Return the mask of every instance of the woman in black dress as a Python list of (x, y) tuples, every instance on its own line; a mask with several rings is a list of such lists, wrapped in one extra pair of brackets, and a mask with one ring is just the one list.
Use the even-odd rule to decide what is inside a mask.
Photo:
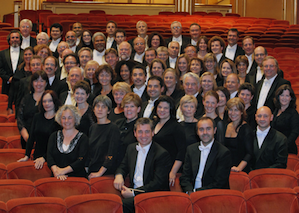
[(48, 90), (43, 93), (39, 106), (39, 113), (35, 113), (33, 120), (29, 136), (26, 146), (26, 152), (24, 157), (18, 160), (18, 162), (28, 161), (29, 160), (34, 143), (35, 141), (35, 147), (33, 155), (33, 159), (35, 164), (35, 169), (42, 169), (43, 165), (47, 158), (46, 155), (47, 153), (48, 139), (53, 132), (54, 132), (61, 128), (55, 120), (55, 116), (56, 112), (61, 105), (59, 100), (55, 92), (51, 90)]
[(84, 71), (85, 69), (85, 79), (83, 80), (88, 80), (90, 84), (91, 90), (91, 94), (95, 95), (98, 94), (101, 88), (101, 87), (95, 75), (95, 72), (99, 67), (100, 66), (97, 61), (91, 60), (87, 62)]
[(118, 81), (125, 82), (131, 86), (133, 83), (131, 76), (132, 72), (133, 64), (127, 61), (123, 60), (119, 62), (119, 66), (117, 68), (119, 69), (115, 70), (115, 71), (117, 75)]
[(175, 109), (174, 102), (172, 98), (168, 96), (162, 95), (158, 99), (155, 103), (154, 111), (157, 116), (157, 122), (155, 122), (155, 125), (153, 141), (157, 142), (160, 145), (169, 152), (173, 165), (171, 170), (169, 174), (169, 181), (170, 185), (174, 185), (176, 175), (180, 168), (184, 159), (185, 154), (186, 150), (186, 138), (184, 130), (182, 126), (176, 121), (175, 114)]
[(228, 115), (231, 122), (227, 125), (224, 144), (231, 152), (232, 160), (232, 166), (231, 170), (236, 172), (243, 171), (248, 173), (250, 170), (250, 164), (253, 154), (253, 144), (254, 136), (253, 131), (249, 125), (245, 121), (246, 115), (245, 104), (241, 98), (236, 97), (231, 99), (227, 102)]
[(131, 92), (131, 89), (129, 85), (125, 82), (118, 82), (113, 85), (112, 92), (114, 100), (117, 106), (110, 111), (108, 118), (110, 121), (115, 123), (118, 119), (124, 118), (124, 110), (122, 106), (122, 101), (124, 97), (127, 93)]
[(137, 141), (134, 135), (134, 125), (136, 121), (138, 118), (138, 113), (140, 112), (141, 108), (142, 101), (140, 97), (136, 94), (132, 92), (131, 92), (127, 94), (126, 94), (123, 99), (121, 104), (124, 110), (124, 114), (125, 118), (117, 119), (116, 124), (120, 131), (120, 144), (118, 153), (117, 157), (118, 163), (117, 162), (118, 166), (121, 162), (125, 154), (128, 145)]
[(17, 119), (17, 123), (19, 131), (20, 131), (22, 148), (26, 149), (26, 143), (29, 137), (29, 134), (34, 115), (38, 112), (38, 105), (41, 99), (42, 94), (43, 94), (48, 83), (48, 78), (47, 74), (43, 71), (38, 71), (31, 75), (30, 88), (31, 93), (24, 96), (21, 102)]
[(203, 72), (204, 74), (204, 65), (202, 60), (198, 58), (192, 58), (191, 60), (190, 58), (189, 68), (190, 72), (192, 72), (196, 74), (200, 77)]
[(158, 76), (162, 78), (163, 78), (163, 74), (167, 67), (164, 61), (160, 60), (162, 59), (155, 58), (151, 63), (149, 67), (150, 69), (150, 75), (152, 76), (156, 75), (154, 76)]
[(117, 153), (120, 142), (120, 133), (118, 127), (107, 118), (108, 114), (112, 109), (112, 101), (106, 96), (100, 95), (95, 98), (93, 105), (93, 110), (95, 115), (97, 119), (97, 123), (92, 125), (90, 128), (89, 143), (88, 165), (89, 179), (104, 176), (102, 175), (114, 174), (116, 168), (117, 158)]
[(80, 41), (76, 49), (76, 53), (77, 52), (83, 47), (88, 47), (93, 50), (94, 48), (94, 46), (92, 40), (92, 33), (88, 30), (84, 30), (81, 37)]
[(273, 120), (271, 124), (272, 127), (277, 130), (284, 134), (287, 138), (288, 142), (288, 153), (297, 154), (298, 153), (296, 144), (296, 140), (299, 134), (299, 117), (298, 113), (296, 109), (296, 97), (292, 89), (289, 85), (286, 84), (281, 86), (276, 90), (274, 101), (276, 108), (273, 114)]
[(52, 133), (49, 139), (47, 153), (47, 162), (49, 167), (53, 173), (54, 177), (61, 180), (65, 180), (69, 177), (86, 177), (85, 164), (89, 145), (88, 141), (88, 137), (83, 133), (78, 131), (75, 126), (79, 124), (80, 120), (80, 115), (75, 106), (69, 105), (63, 105), (56, 114), (55, 118), (56, 122), (60, 124), (63, 129), (56, 132)]
[(214, 90), (217, 88), (217, 85), (215, 80), (213, 76), (214, 75), (209, 72), (205, 72), (201, 75), (200, 80), (200, 87), (201, 85), (200, 92), (201, 96), (204, 97), (205, 93), (209, 91)]
[(81, 80), (76, 83), (73, 88), (75, 101), (76, 101), (77, 109), (81, 117), (80, 122), (80, 124), (76, 127), (79, 131), (84, 133), (85, 135), (89, 136), (89, 129), (91, 125), (95, 123), (93, 115), (92, 109), (87, 102), (87, 100), (90, 95), (90, 85), (85, 81)]
[(218, 116), (217, 112), (217, 108), (219, 101), (219, 97), (217, 93), (215, 91), (211, 90), (211, 91), (206, 92), (203, 98), (203, 102), (205, 113), (203, 116), (212, 118), (215, 122), (217, 129), (215, 135), (215, 139), (219, 142), (223, 144), (224, 143), (225, 133), (225, 125), (221, 118)]
[(199, 139), (197, 135), (196, 127), (198, 120), (194, 117), (197, 107), (198, 103), (196, 98), (194, 96), (190, 95), (186, 95), (182, 97), (180, 101), (180, 108), (182, 113), (184, 117), (184, 121), (181, 121), (180, 124), (184, 127), (186, 139), (186, 146), (188, 146), (199, 141)]
[(148, 37), (148, 39), (147, 44), (148, 48), (154, 48), (155, 50), (159, 47), (161, 46), (165, 46), (164, 42), (164, 38), (163, 37), (160, 33), (156, 32), (151, 33)]
[(216, 80), (217, 86), (224, 86), (226, 79), (229, 74), (233, 73), (237, 74), (237, 70), (235, 65), (234, 62), (229, 59), (225, 59), (221, 62), (220, 67), (220, 71), (218, 75), (217, 76)]
[(197, 56), (199, 59), (204, 60), (205, 55), (209, 52), (208, 47), (208, 38), (205, 36), (200, 36), (199, 41), (198, 39), (197, 47), (198, 51)]
[(181, 85), (181, 81), (179, 80), (179, 76), (178, 71), (172, 68), (167, 68), (163, 74), (163, 78), (165, 86), (165, 92), (162, 94), (172, 97), (175, 102), (175, 106), (177, 106), (179, 104), (181, 97), (185, 96), (184, 95), (184, 91)]
[(188, 66), (190, 62), (190, 61), (189, 57), (185, 54), (181, 54), (177, 59), (175, 68), (176, 68), (178, 75), (179, 73), (179, 78), (182, 82), (183, 78), (184, 74), (185, 74), (190, 71)]
[(218, 87), (217, 86), (216, 91), (219, 96), (219, 101), (217, 109), (218, 113), (218, 115), (226, 124), (228, 120), (228, 115), (226, 109), (226, 104), (227, 102), (230, 98), (230, 94), (228, 90), (224, 87)]

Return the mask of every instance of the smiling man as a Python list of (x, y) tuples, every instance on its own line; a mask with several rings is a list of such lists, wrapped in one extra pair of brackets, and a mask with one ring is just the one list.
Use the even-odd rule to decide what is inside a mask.
[(237, 43), (239, 39), (239, 33), (237, 29), (235, 28), (231, 28), (228, 32), (227, 38), (228, 44), (224, 50), (225, 56), (233, 61), (240, 55), (244, 55), (245, 53), (243, 49)]
[(99, 32), (97, 32), (93, 35), (92, 40), (94, 46), (93, 55), (93, 60), (97, 61), (99, 64), (100, 65), (104, 64), (105, 62), (104, 56), (105, 52), (106, 44), (106, 37), (103, 33)]
[(225, 44), (224, 40), (220, 37), (218, 36), (214, 36), (209, 40), (208, 45), (208, 47), (216, 57), (218, 65), (219, 67), (221, 63), (221, 62), (226, 59), (225, 55), (223, 53), (223, 49), (225, 48)]
[(32, 30), (32, 24), (31, 20), (27, 19), (22, 19), (20, 23), (20, 28), (19, 28), (22, 35), (22, 41), (21, 48), (24, 49), (29, 46), (33, 47), (37, 45), (37, 40), (29, 35)]

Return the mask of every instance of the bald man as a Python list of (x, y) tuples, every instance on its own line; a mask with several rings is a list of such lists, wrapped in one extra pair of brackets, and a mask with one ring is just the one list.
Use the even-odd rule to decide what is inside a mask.
[(273, 115), (269, 107), (263, 106), (257, 110), (255, 117), (258, 126), (255, 132), (255, 137), (253, 142), (254, 152), (253, 161), (253, 165), (252, 169), (269, 168), (286, 168), (287, 164), (288, 153), (287, 146), (287, 138), (281, 133), (270, 127), (270, 123), (273, 119)]

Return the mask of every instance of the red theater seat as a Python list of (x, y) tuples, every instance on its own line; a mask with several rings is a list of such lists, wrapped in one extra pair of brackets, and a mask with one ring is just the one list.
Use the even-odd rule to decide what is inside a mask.
[(170, 191), (179, 192), (183, 192), (182, 188), (181, 188), (179, 179), (181, 175), (181, 173), (177, 173), (176, 176), (175, 182), (174, 186), (170, 186)]
[(7, 210), (6, 203), (5, 203), (1, 201), (0, 202), (0, 213), (7, 213)]
[(16, 198), (33, 197), (35, 196), (35, 190), (33, 182), (28, 180), (11, 180), (5, 179), (7, 180), (0, 180), (0, 200), (4, 202), (7, 202), (8, 200)]
[(244, 192), (246, 190), (251, 188), (250, 180), (248, 174), (244, 172), (231, 172), (229, 177), (229, 181), (230, 189), (235, 190), (242, 192)]
[(8, 137), (11, 136), (20, 135), (17, 125), (17, 123), (0, 123), (0, 136)]
[(17, 162), (11, 163), (7, 165), (7, 175), (9, 179), (25, 179), (29, 180), (33, 182), (39, 179), (43, 178), (47, 178), (51, 177), (52, 173), (50, 169), (48, 168), (47, 163), (44, 163), (43, 168), (41, 169), (35, 169), (33, 161), (29, 161), (25, 162)]
[(10, 149), (22, 149), (21, 140), (20, 135), (15, 135), (17, 136), (11, 136), (7, 137), (7, 143), (5, 147), (5, 148)]
[[(297, 155), (293, 154), (289, 154), (288, 157), (287, 165), (287, 169), (289, 169), (293, 171), (296, 171), (296, 167), (297, 169), (299, 166), (299, 159)], [(298, 77), (298, 72), (297, 75)], [(288, 71), (287, 69), (286, 71)]]
[(53, 177), (51, 178), (45, 178), (37, 180), (34, 183), (36, 190), (37, 196), (42, 197), (58, 197), (64, 199), (69, 196), (74, 195), (90, 194), (90, 189), (89, 182), (88, 180), (84, 178), (72, 177), (68, 177), (67, 180), (63, 181), (57, 179), (57, 178)]
[(151, 193), (146, 193), (140, 194), (134, 198), (135, 208), (135, 212), (138, 213), (150, 213), (154, 212), (173, 213), (192, 213), (192, 204), (190, 198), (187, 194), (178, 192), (149, 192)]
[(7, 203), (7, 207), (8, 213), (67, 213), (67, 211), (65, 203), (63, 199), (59, 198), (50, 197), (46, 198), (40, 197), (33, 197), (29, 198), (21, 198), (9, 200)]
[(289, 170), (285, 169), (271, 168), (265, 168), (267, 169), (262, 169), (254, 170), (249, 173), (249, 176), (251, 184), (251, 188), (261, 188), (274, 187), (278, 187), (293, 188), (298, 185), (296, 175), (294, 171)]
[(7, 170), (6, 165), (5, 165), (2, 163), (0, 163), (0, 179), (6, 179), (7, 177)]
[(2, 149), (7, 146), (7, 138), (3, 136), (0, 136), (0, 149)]
[(265, 188), (261, 189), (253, 189), (244, 191), (244, 196), (247, 201), (247, 207), (248, 213), (295, 213), (299, 212), (298, 202), (295, 191), (293, 189), (283, 188)]
[(113, 194), (117, 195), (121, 197), (121, 192), (115, 189), (113, 184), (114, 178), (113, 176), (104, 176), (102, 177), (94, 178), (90, 179), (91, 194), (92, 193), (106, 193)]
[(0, 149), (0, 163), (7, 165), (10, 163), (17, 162), (20, 158), (24, 157), (25, 153), (25, 150), (23, 149)]
[(66, 205), (69, 213), (97, 213), (101, 212), (106, 213), (122, 213), (123, 211), (122, 206), (122, 202), (120, 197), (116, 195), (110, 194), (106, 194), (102, 193), (104, 194), (96, 194), (80, 195), (67, 197), (65, 200)]
[(246, 210), (246, 202), (241, 192), (233, 190), (217, 189), (213, 189), (209, 190), (206, 190), (200, 191), (193, 193), (190, 195), (193, 207), (193, 212), (196, 213), (247, 213)]

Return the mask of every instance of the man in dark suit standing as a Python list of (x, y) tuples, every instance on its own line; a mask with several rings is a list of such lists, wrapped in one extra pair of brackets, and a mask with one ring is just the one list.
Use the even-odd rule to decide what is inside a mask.
[[(114, 183), (114, 187), (118, 190), (120, 190), (123, 197), (123, 213), (129, 213), (134, 212), (134, 196), (139, 194), (142, 192), (151, 192), (163, 190), (164, 191), (169, 189), (168, 175), (171, 169), (171, 162), (169, 153), (158, 144), (151, 139), (154, 135), (154, 127), (152, 121), (147, 118), (139, 118), (136, 122), (134, 128), (134, 135), (138, 142), (129, 145), (123, 160), (116, 172)], [(124, 186), (124, 180), (129, 173), (130, 180), (130, 188)]]
[(262, 63), (264, 59), (268, 54), (267, 55), (267, 50), (263, 47), (261, 46), (259, 46), (255, 48), (253, 56), (254, 57), (254, 61), (251, 67), (251, 68), (246, 76), (245, 81), (250, 83), (255, 86), (256, 86), (257, 82), (261, 80), (264, 74), (264, 72), (262, 68)]
[(275, 97), (275, 92), (281, 85), (286, 84), (291, 85), (290, 82), (284, 79), (279, 75), (277, 74), (279, 69), (278, 63), (276, 59), (275, 58), (271, 56), (266, 56), (262, 62), (264, 73), (265, 78), (262, 78), (257, 84), (255, 97), (257, 109), (258, 109), (262, 106), (268, 106), (271, 110), (273, 112), (275, 108), (275, 106), (273, 101), (274, 95)]
[(9, 48), (1, 51), (0, 54), (0, 76), (2, 79), (2, 94), (7, 94), (8, 96), (10, 84), (12, 80), (14, 74), (18, 66), (23, 62), (23, 58), (24, 52), (20, 47), (20, 45), (22, 42), (22, 37), (20, 32), (16, 30), (12, 30), (10, 34), (8, 35), (7, 40), (7, 41), (10, 46)]
[(168, 47), (168, 44), (172, 41), (177, 41), (180, 45), (180, 50), (179, 55), (183, 53), (184, 53), (184, 49), (188, 46), (187, 45), (191, 43), (191, 39), (190, 38), (185, 36), (181, 34), (182, 32), (182, 26), (180, 22), (176, 21), (173, 21), (171, 25), (171, 32), (173, 36), (169, 38), (165, 39), (165, 46)]
[(22, 34), (22, 39), (21, 48), (24, 49), (30, 46), (33, 47), (37, 45), (37, 40), (29, 35), (32, 30), (32, 24), (31, 20), (27, 19), (22, 19), (24, 20), (21, 20), (19, 29), (21, 34)]
[(223, 53), (223, 49), (225, 48), (225, 43), (223, 39), (221, 37), (217, 36), (213, 36), (209, 41), (208, 43), (208, 47), (216, 57), (218, 66), (219, 68), (223, 60), (227, 59)]
[(131, 59), (140, 63), (144, 64), (146, 63), (145, 60), (144, 56), (145, 54), (145, 48), (146, 46), (144, 38), (140, 37), (136, 37), (133, 41), (133, 44), (134, 48), (132, 49), (136, 50), (131, 54)]
[(231, 167), (231, 154), (229, 150), (224, 146), (218, 142), (214, 139), (214, 135), (216, 132), (216, 128), (214, 120), (208, 117), (203, 117), (198, 120), (197, 126), (197, 133), (201, 141), (197, 143), (190, 145), (187, 149), (182, 175), (180, 178), (180, 184), (184, 192), (190, 193), (201, 190), (210, 189), (229, 189), (229, 178)]
[(58, 23), (55, 23), (51, 25), (50, 28), (51, 42), (49, 43), (49, 47), (52, 52), (54, 57), (59, 58), (58, 50), (57, 48), (59, 43), (62, 41), (63, 29), (62, 25)]
[(254, 63), (254, 59), (253, 55), (255, 47), (254, 40), (253, 38), (249, 36), (245, 36), (243, 39), (242, 43), (242, 47), (245, 53), (245, 55), (247, 58), (249, 63), (246, 73), (250, 73), (248, 72), (252, 69), (250, 68), (256, 66), (257, 65), (252, 63)]
[(287, 144), (287, 138), (281, 133), (270, 127), (270, 123), (273, 118), (270, 108), (263, 106), (257, 110), (255, 117), (258, 125), (255, 132), (255, 138), (253, 143), (254, 149), (253, 165), (251, 169), (270, 168), (286, 168), (287, 164), (288, 153)]
[(106, 45), (106, 49), (113, 48), (117, 50), (117, 44), (115, 38), (115, 34), (117, 27), (117, 25), (115, 21), (110, 20), (110, 21), (107, 22), (106, 29), (107, 36)]
[(133, 67), (132, 72), (132, 77), (133, 85), (131, 86), (132, 92), (136, 93), (142, 100), (142, 102), (145, 102), (149, 100), (149, 97), (147, 93), (147, 87), (145, 83), (147, 74), (145, 68), (141, 65), (137, 65)]
[(232, 60), (234, 62), (237, 57), (237, 56), (241, 55), (245, 55), (245, 53), (243, 49), (237, 43), (239, 39), (239, 33), (237, 29), (235, 28), (231, 28), (228, 32), (227, 38), (228, 44), (225, 49), (224, 52), (225, 57), (226, 57)]

